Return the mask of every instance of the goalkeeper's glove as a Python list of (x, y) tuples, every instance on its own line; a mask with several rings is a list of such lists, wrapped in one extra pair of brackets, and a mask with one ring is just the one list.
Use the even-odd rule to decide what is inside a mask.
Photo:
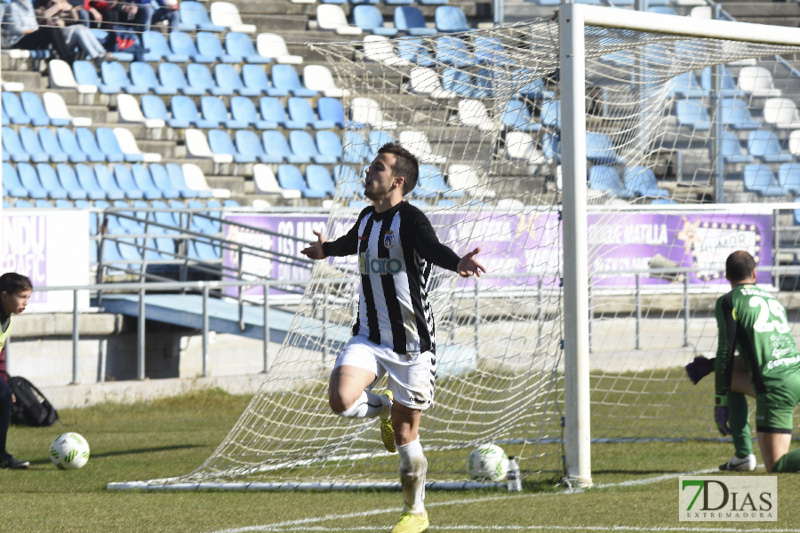
[(685, 366), (686, 372), (691, 381), (696, 385), (700, 380), (714, 370), (715, 358), (709, 359), (703, 356), (696, 356), (693, 361)]
[(717, 394), (715, 397), (714, 418), (718, 429), (722, 436), (726, 436), (731, 433), (728, 423), (729, 414), (728, 399), (727, 395), (721, 395)]

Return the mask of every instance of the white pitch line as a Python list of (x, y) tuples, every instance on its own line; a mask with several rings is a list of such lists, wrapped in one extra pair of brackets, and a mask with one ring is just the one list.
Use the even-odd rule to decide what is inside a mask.
[[(441, 526), (431, 525), (430, 530), (487, 531), (535, 531), (558, 530), (574, 530), (619, 532), (630, 531), (655, 532), (681, 532), (685, 531), (700, 532), (723, 533), (743, 530), (731, 528), (662, 527), (653, 527), (649, 528), (621, 526), (545, 526), (541, 525), (521, 526), (482, 526), (459, 525)], [(237, 533), (283, 531), (340, 531), (342, 528), (331, 528), (324, 526), (313, 526), (312, 524), (326, 521), (341, 520), (401, 512), (402, 508), (380, 509), (336, 515), (331, 515), (267, 524), (249, 526), (214, 531), (214, 533)], [(717, 468), (673, 474), (666, 474), (649, 478), (594, 485), (591, 489), (602, 489), (650, 484), (677, 478), (683, 476), (698, 475), (717, 472)], [(433, 508), (454, 505), (464, 505), (495, 500), (505, 500), (536, 497), (555, 494), (553, 493), (533, 493), (525, 494), (494, 496), (428, 503), (426, 507)], [(800, 529), (769, 529), (770, 533), (800, 533)], [(347, 528), (354, 531), (363, 530), (374, 530), (374, 527), (364, 527)], [(564, 494), (574, 494), (583, 492), (583, 488), (564, 492)]]

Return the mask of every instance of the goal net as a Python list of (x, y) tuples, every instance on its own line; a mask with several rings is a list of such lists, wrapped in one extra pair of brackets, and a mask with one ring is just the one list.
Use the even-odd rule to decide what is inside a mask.
[[(564, 293), (564, 265), (575, 261), (564, 238), (563, 203), (566, 197), (585, 199), (588, 317), (588, 376), (592, 442), (716, 437), (709, 410), (710, 379), (693, 388), (682, 369), (696, 355), (713, 356), (716, 342), (713, 301), (724, 292), (724, 259), (731, 250), (746, 248), (768, 267), (772, 256), (772, 213), (767, 206), (726, 205), (721, 202), (751, 199), (742, 179), (743, 164), (723, 161), (721, 145), (728, 132), (743, 146), (746, 136), (736, 123), (724, 123), (721, 93), (701, 85), (705, 75), (714, 84), (764, 58), (798, 53), (792, 46), (744, 41), (733, 31), (728, 38), (699, 38), (668, 31), (681, 25), (665, 16), (641, 15), (645, 30), (585, 24), (583, 109), (565, 109), (566, 72), (560, 62), (559, 21), (545, 19), (458, 34), (311, 45), (327, 58), (344, 96), (343, 163), (336, 167), (337, 191), (326, 234), (333, 239), (348, 230), (365, 201), (360, 195), (363, 170), (383, 143), (395, 139), (416, 154), (422, 165), (419, 185), (410, 197), (430, 218), (441, 240), (461, 255), (477, 246), (489, 273), (476, 281), (434, 268), (430, 296), (436, 321), (437, 367), (435, 407), (423, 414), (420, 432), (432, 487), (470, 487), (465, 458), (476, 445), (492, 442), (518, 458), (525, 482), (548, 481), (564, 477), (570, 412), (565, 390), (565, 347), (576, 332)], [(356, 258), (335, 258), (317, 264), (283, 346), (271, 361), (264, 383), (230, 433), (202, 466), (183, 477), (149, 481), (136, 486), (324, 487), (397, 486), (397, 457), (384, 452), (376, 419), (350, 420), (332, 414), (327, 403), (327, 383), (336, 355), (349, 337), (357, 303), (358, 269)], [(587, 152), (579, 161), (561, 161), (572, 144)], [(629, 11), (608, 9), (611, 18), (641, 19)], [(752, 110), (755, 100), (745, 92), (737, 97)], [(769, 270), (758, 281), (772, 284)]]

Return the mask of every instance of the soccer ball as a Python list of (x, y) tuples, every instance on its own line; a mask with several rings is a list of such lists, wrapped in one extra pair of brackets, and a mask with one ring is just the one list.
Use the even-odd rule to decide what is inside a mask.
[(508, 469), (508, 458), (504, 450), (497, 445), (489, 444), (477, 446), (470, 454), (467, 460), (467, 471), (471, 478), (489, 480), (496, 482), (503, 481), (506, 477)]
[(89, 445), (85, 438), (79, 434), (74, 432), (70, 432), (59, 435), (52, 443), (49, 450), (50, 459), (57, 468), (62, 469), (80, 469), (86, 464), (90, 456), (90, 450)]

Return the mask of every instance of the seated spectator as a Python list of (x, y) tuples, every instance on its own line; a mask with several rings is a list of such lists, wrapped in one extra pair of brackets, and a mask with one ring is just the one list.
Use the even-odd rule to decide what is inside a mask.
[[(49, 25), (60, 29), (70, 53), (75, 53), (76, 48), (80, 55), (98, 63), (105, 61), (108, 57), (106, 50), (86, 25), (82, 24), (77, 8), (67, 0), (41, 0), (35, 11), (44, 17), (44, 13), (53, 13), (48, 19)], [(54, 14), (53, 9), (59, 9)]]
[(58, 57), (71, 64), (74, 60), (74, 56), (66, 44), (66, 39), (60, 28), (48, 23), (48, 19), (64, 9), (61, 4), (41, 10), (38, 17), (33, 5), (29, 0), (12, 0), (6, 5), (3, 17), (2, 36), (2, 47), (15, 49), (36, 50), (46, 49), (52, 45)]
[(89, 0), (90, 7), (96, 9), (102, 17), (102, 22), (100, 26), (102, 29), (113, 30), (115, 26), (131, 26), (135, 24), (135, 20), (139, 9), (139, 3), (135, 0), (127, 0), (123, 1), (115, 0)]
[[(92, 16), (88, 0), (68, 0), (71, 5), (73, 6), (74, 10), (82, 24), (88, 27), (90, 26), (90, 23), (93, 19), (93, 14)], [(97, 15), (99, 18), (99, 13)], [(97, 21), (101, 20), (101, 18)]]
[(138, 26), (137, 31), (150, 31), (151, 25), (166, 20), (168, 24), (168, 31), (174, 31), (178, 26), (180, 19), (177, 0), (157, 0), (157, 5), (149, 0), (141, 0), (136, 21)]

